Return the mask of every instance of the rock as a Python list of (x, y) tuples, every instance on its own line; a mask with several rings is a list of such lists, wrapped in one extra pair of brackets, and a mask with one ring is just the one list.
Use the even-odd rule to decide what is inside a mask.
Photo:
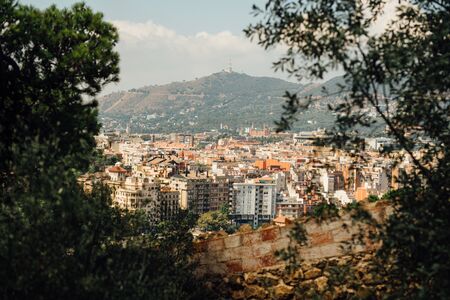
[(369, 262), (364, 262), (362, 261), (357, 264), (356, 269), (357, 271), (361, 271), (362, 273), (366, 273), (371, 270), (371, 266)]
[(200, 233), (197, 237), (198, 240), (205, 240), (207, 239), (209, 235), (206, 233)]
[(304, 278), (304, 274), (302, 270), (300, 269), (297, 270), (291, 275), (292, 279), (297, 280), (302, 279)]
[(328, 261), (328, 265), (331, 266), (337, 266), (339, 262), (339, 258), (333, 257), (334, 258), (330, 258)]
[(276, 268), (278, 269), (273, 269), (269, 270), (269, 273), (275, 276), (281, 277), (284, 276), (285, 273), (283, 269), (282, 269)]
[(316, 278), (314, 281), (315, 284), (319, 293), (322, 293), (327, 289), (328, 285), (328, 278), (324, 276), (323, 276)]
[(345, 285), (344, 287), (338, 286), (334, 286), (334, 297), (332, 298), (340, 298), (341, 295), (344, 294), (345, 290)]
[(288, 299), (293, 295), (294, 291), (294, 287), (287, 285), (283, 282), (281, 281), (279, 284), (271, 289), (271, 297), (272, 299), (281, 300)]
[(307, 263), (303, 262), (305, 263), (301, 263), (301, 269), (304, 273), (305, 272), (312, 268), (311, 264)]
[(323, 299), (326, 300), (332, 300), (334, 299), (333, 296), (332, 292), (328, 291), (326, 291), (323, 295)]
[(316, 263), (315, 267), (320, 269), (324, 269), (326, 267), (327, 263), (327, 261), (326, 260), (322, 260), (320, 261), (317, 263)]
[(280, 280), (279, 277), (275, 276), (270, 273), (265, 273), (265, 274), (257, 276), (256, 281), (260, 286), (267, 287), (274, 286), (278, 284)]
[(317, 268), (312, 268), (310, 269), (304, 273), (304, 278), (307, 279), (313, 279), (318, 277), (322, 274), (322, 270), (321, 270)]
[(236, 290), (242, 289), (243, 279), (238, 275), (232, 275), (228, 278), (228, 282), (226, 282), (227, 284), (231, 289)]
[(366, 262), (374, 260), (373, 259), (373, 255), (371, 254), (366, 254), (362, 259), (362, 261), (366, 261)]
[(256, 283), (257, 278), (257, 274), (252, 272), (248, 272), (250, 273), (245, 273), (244, 275), (244, 279), (247, 284), (252, 284)]
[(359, 299), (372, 299), (375, 295), (375, 294), (374, 290), (366, 286), (360, 286), (356, 292), (356, 297)]
[(367, 284), (368, 285), (375, 285), (379, 284), (383, 282), (383, 277), (378, 274), (374, 274), (371, 272), (367, 272), (362, 279), (363, 283)]
[(312, 286), (313, 288), (313, 280), (305, 280), (300, 283), (300, 288), (303, 290), (307, 290), (311, 288)]
[(211, 281), (207, 281), (204, 283), (204, 287), (207, 289), (212, 290), (213, 288), (213, 283)]
[(245, 299), (245, 294), (243, 290), (235, 290), (237, 291), (233, 291), (231, 295), (231, 298), (236, 300)]
[(215, 232), (216, 237), (225, 237), (229, 235), (223, 230), (220, 230), (220, 231)]
[(339, 259), (338, 264), (336, 265), (340, 266), (344, 266), (348, 264), (352, 261), (352, 257), (350, 256), (344, 256), (340, 258)]
[(259, 286), (255, 285), (249, 285), (245, 287), (244, 291), (244, 295), (245, 299), (253, 298), (258, 299), (263, 299), (266, 297), (266, 293), (267, 293), (265, 289)]

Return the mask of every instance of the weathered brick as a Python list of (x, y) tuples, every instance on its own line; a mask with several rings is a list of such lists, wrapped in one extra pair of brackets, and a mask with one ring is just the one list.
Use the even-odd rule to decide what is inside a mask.
[(271, 243), (265, 242), (267, 243), (264, 243), (254, 244), (252, 248), (254, 257), (257, 257), (266, 255), (272, 252), (272, 250)]
[(339, 256), (343, 254), (341, 246), (341, 243), (333, 243), (325, 245), (310, 247), (304, 247), (300, 248), (300, 256), (305, 260), (314, 260), (328, 257)]
[(272, 254), (268, 254), (268, 255), (263, 256), (259, 258), (260, 260), (260, 265), (263, 267), (268, 267), (273, 266), (279, 263), (276, 257)]
[(317, 247), (319, 248), (318, 250), (322, 258), (329, 257), (339, 256), (343, 254), (342, 247), (341, 243), (332, 243), (330, 244), (324, 245)]
[(261, 242), (261, 237), (259, 232), (254, 232), (250, 233), (246, 233), (242, 235), (242, 245), (246, 246), (250, 246), (257, 243)]
[(272, 251), (274, 252), (278, 250), (284, 249), (288, 247), (290, 243), (290, 239), (288, 238), (280, 238), (282, 239), (278, 239), (272, 243), (271, 242)]
[(222, 263), (218, 263), (214, 264), (210, 264), (205, 266), (207, 267), (206, 272), (209, 274), (223, 274), (227, 273), (227, 269), (228, 271), (226, 264)]
[(198, 266), (195, 270), (195, 275), (199, 277), (202, 277), (208, 273), (208, 267), (204, 265), (205, 266)]
[(199, 253), (200, 252), (205, 252), (208, 248), (208, 246), (207, 241), (196, 241), (195, 243), (194, 241), (194, 246), (195, 252)]
[(241, 259), (246, 257), (250, 257), (253, 255), (252, 248), (248, 247), (240, 246), (242, 247), (228, 248), (221, 252), (221, 256), (223, 257), (218, 258), (218, 261), (225, 261), (237, 259)]
[(201, 253), (201, 254), (195, 257), (195, 258), (198, 262), (201, 265), (205, 265), (210, 264), (218, 262), (217, 261), (215, 257), (211, 255), (205, 255), (205, 253)]
[(242, 260), (239, 259), (235, 260), (229, 261), (225, 263), (227, 267), (227, 271), (230, 273), (234, 273), (243, 272), (243, 269)]
[(308, 238), (312, 246), (321, 245), (331, 243), (333, 242), (333, 237), (331, 233), (332, 232), (324, 232), (320, 233), (318, 232), (316, 233), (312, 233), (308, 235)]
[(224, 239), (225, 247), (226, 248), (233, 248), (241, 246), (241, 242), (242, 236), (241, 234), (236, 234), (238, 235), (233, 235), (229, 236)]
[(208, 251), (219, 251), (224, 249), (225, 247), (224, 243), (224, 239), (223, 238), (219, 238), (219, 239), (210, 240), (207, 242), (208, 246)]
[(342, 227), (340, 228), (334, 229), (336, 230), (331, 231), (331, 233), (335, 242), (339, 242), (348, 241), (352, 239), (352, 234), (357, 233), (358, 229), (356, 228), (352, 228), (348, 226), (347, 227), (347, 228)]
[(280, 227), (280, 238), (289, 238), (290, 232), (292, 231), (293, 227), (294, 226), (287, 226), (283, 227)]
[(354, 245), (352, 248), (352, 252), (354, 253), (363, 252), (367, 250), (367, 247), (363, 245)]
[(258, 258), (254, 258), (248, 258), (242, 259), (242, 261), (243, 271), (246, 272), (254, 271), (260, 269), (261, 266), (260, 261)]
[(321, 258), (321, 254), (318, 250), (318, 247), (310, 248), (303, 247), (305, 248), (301, 248), (299, 252), (300, 254), (300, 256), (303, 260), (308, 261), (314, 260), (320, 258)]
[(277, 239), (279, 237), (279, 233), (280, 233), (279, 227), (272, 227), (263, 230), (260, 232), (262, 241), (269, 241)]
[(320, 224), (315, 221), (311, 221), (305, 224), (305, 228), (308, 234), (319, 233), (327, 232), (338, 228), (341, 228), (343, 223), (340, 219), (339, 221), (325, 221), (320, 223)]

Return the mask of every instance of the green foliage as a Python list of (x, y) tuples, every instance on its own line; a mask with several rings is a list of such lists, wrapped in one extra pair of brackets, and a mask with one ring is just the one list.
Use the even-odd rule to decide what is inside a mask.
[[(327, 86), (332, 90), (337, 89), (336, 84), (340, 82), (338, 78), (317, 86), (310, 85), (306, 86), (268, 77), (257, 77), (232, 72), (234, 73), (217, 73), (197, 80), (178, 83), (172, 83), (156, 87), (146, 87), (138, 89), (136, 93), (128, 92), (115, 93), (103, 96), (99, 100), (99, 108), (101, 116), (106, 118), (105, 124), (117, 124), (108, 121), (114, 121), (126, 126), (130, 119), (134, 120), (133, 132), (200, 132), (209, 131), (213, 129), (219, 130), (221, 123), (229, 127), (228, 133), (235, 133), (236, 129), (246, 127), (251, 127), (252, 124), (258, 128), (269, 125), (275, 121), (282, 112), (283, 96), (286, 89), (292, 92), (320, 94), (321, 86)], [(304, 130), (314, 130), (318, 128), (332, 128), (334, 116), (327, 110), (327, 103), (336, 101), (334, 96), (321, 98), (320, 106), (306, 114), (299, 115), (299, 122), (295, 124), (295, 129)], [(161, 94), (175, 96), (176, 100), (167, 101), (161, 98)], [(171, 88), (174, 84), (179, 85), (180, 94), (174, 94)], [(148, 120), (147, 115), (155, 114), (154, 118)], [(309, 124), (310, 119), (318, 123)], [(186, 110), (187, 106), (196, 110)], [(203, 84), (206, 80), (209, 84)], [(192, 89), (196, 91), (193, 95)], [(217, 138), (212, 138), (213, 142)], [(224, 132), (223, 128), (220, 132)]]
[(325, 202), (322, 202), (314, 207), (312, 214), (312, 216), (317, 222), (321, 222), (327, 220), (333, 220), (339, 217), (338, 210), (338, 208), (333, 204), (329, 204)]
[(104, 154), (97, 150), (95, 150), (92, 156), (91, 163), (89, 167), (89, 172), (93, 173), (95, 172), (99, 172), (99, 171), (103, 172), (107, 166), (116, 165), (114, 164), (120, 161), (120, 160), (117, 156), (113, 155), (109, 156), (104, 155)]
[(395, 201), (398, 197), (401, 197), (402, 193), (402, 189), (398, 189), (396, 190), (391, 190), (382, 195), (381, 199), (384, 200), (391, 200)]
[(372, 203), (378, 201), (379, 199), (377, 195), (372, 195), (372, 194), (368, 196), (367, 200)]
[(94, 186), (91, 194), (85, 194), (77, 184), (76, 175), (87, 170), (94, 148), (94, 134), (98, 133), (96, 102), (91, 99), (108, 83), (118, 79), (118, 54), (113, 50), (118, 38), (116, 30), (111, 24), (104, 22), (101, 14), (94, 13), (83, 4), (76, 4), (70, 9), (59, 10), (54, 6), (42, 11), (7, 0), (0, 3), (0, 134), (0, 280), (0, 299), (183, 299), (202, 298), (197, 292), (196, 281), (191, 280), (193, 265), (189, 257), (192, 252), (192, 236), (188, 231), (194, 223), (190, 216), (180, 215), (177, 221), (149, 229), (147, 219), (141, 212), (131, 213), (111, 206), (111, 191), (103, 186)]
[(210, 211), (203, 214), (199, 217), (197, 221), (197, 225), (201, 230), (206, 231), (215, 231), (224, 230), (228, 233), (233, 233), (236, 229), (231, 223), (229, 216), (229, 210), (227, 206), (223, 205), (220, 210), (214, 211)]
[[(276, 69), (284, 70), (298, 78), (321, 79), (330, 71), (338, 69), (344, 73), (344, 82), (337, 92), (343, 101), (329, 106), (338, 118), (327, 142), (338, 147), (360, 149), (362, 145), (359, 132), (362, 127), (371, 128), (378, 119), (388, 128), (388, 135), (394, 139), (401, 151), (397, 156), (399, 162), (406, 156), (412, 161), (411, 170), (401, 173), (398, 180), (403, 187), (401, 192), (388, 196), (395, 210), (377, 237), (382, 239), (382, 249), (376, 254), (388, 268), (389, 281), (396, 287), (389, 290), (388, 298), (446, 299), (450, 297), (449, 279), (450, 267), (450, 234), (447, 229), (450, 225), (450, 150), (450, 98), (450, 44), (447, 39), (450, 29), (450, 5), (448, 1), (407, 0), (398, 2), (393, 19), (388, 23), (384, 32), (375, 34), (371, 28), (380, 17), (387, 1), (332, 0), (320, 1), (306, 1), (268, 0), (264, 8), (255, 7), (254, 12), (263, 19), (245, 29), (247, 36), (257, 39), (260, 45), (267, 48), (283, 43), (287, 48), (286, 54), (274, 64)], [(278, 126), (279, 130), (289, 129), (298, 118), (298, 114), (308, 108), (313, 101), (312, 97), (287, 93), (285, 108)], [(385, 148), (384, 153), (396, 151), (392, 148)]]
[[(89, 154), (95, 142), (93, 136), (98, 130), (96, 103), (91, 97), (95, 96), (105, 84), (118, 80), (118, 55), (114, 50), (118, 37), (116, 30), (111, 24), (103, 22), (101, 14), (93, 12), (82, 4), (77, 4), (71, 9), (58, 10), (54, 5), (43, 12), (29, 6), (14, 5), (14, 1), (3, 1), (0, 6), (3, 12), (0, 18), (1, 43), (0, 52), (1, 83), (2, 97), (0, 116), (2, 123), (0, 134), (2, 142), (0, 146), (0, 170), (10, 172), (14, 169), (14, 153), (28, 147), (31, 143), (46, 144), (49, 155), (41, 157), (48, 163), (52, 160), (58, 158), (62, 168), (87, 168), (89, 161)], [(40, 158), (29, 163), (37, 163)]]

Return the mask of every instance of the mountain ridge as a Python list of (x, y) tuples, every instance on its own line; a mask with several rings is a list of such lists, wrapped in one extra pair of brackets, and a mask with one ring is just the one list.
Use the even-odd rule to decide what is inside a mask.
[[(311, 95), (321, 99), (303, 120), (307, 127), (326, 127), (329, 122), (323, 119), (327, 102), (334, 100), (326, 97), (321, 91), (324, 86), (335, 90), (338, 84), (343, 82), (342, 78), (336, 77), (322, 84), (302, 84), (290, 82), (276, 78), (264, 76), (258, 77), (242, 73), (222, 71), (188, 81), (177, 82), (161, 85), (151, 85), (109, 94), (99, 98), (99, 108), (100, 116), (104, 119), (112, 119), (121, 120), (132, 124), (138, 132), (145, 131), (170, 130), (174, 131), (187, 129), (195, 131), (211, 128), (217, 128), (222, 124), (235, 129), (253, 124), (257, 126), (270, 125), (281, 116), (285, 92), (304, 94), (303, 96)], [(328, 120), (332, 115), (326, 108)], [(316, 116), (318, 111), (321, 111), (320, 116)]]

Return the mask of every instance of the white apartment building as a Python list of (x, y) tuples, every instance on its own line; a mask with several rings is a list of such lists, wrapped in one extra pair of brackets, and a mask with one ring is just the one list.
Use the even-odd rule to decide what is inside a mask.
[(159, 189), (159, 185), (150, 178), (127, 177), (123, 186), (116, 189), (115, 193), (114, 202), (115, 204), (124, 209), (134, 210), (138, 209), (149, 210), (151, 202), (156, 202), (158, 199)]
[(234, 193), (232, 210), (233, 214), (233, 219), (238, 223), (249, 223), (256, 227), (261, 223), (268, 222), (274, 218), (276, 214), (276, 210), (277, 186), (274, 179), (266, 177), (263, 178), (255, 179), (249, 182), (241, 183), (233, 183), (233, 189)]

